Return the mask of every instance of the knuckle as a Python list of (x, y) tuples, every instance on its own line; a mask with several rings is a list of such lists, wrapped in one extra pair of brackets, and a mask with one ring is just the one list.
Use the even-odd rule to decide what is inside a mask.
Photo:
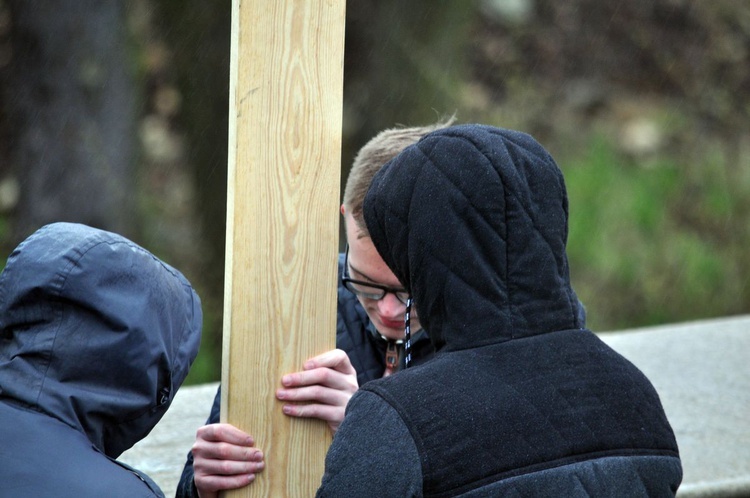
[(217, 446), (217, 450), (216, 452), (219, 459), (224, 460), (230, 460), (232, 456), (232, 449), (233, 449), (231, 445), (224, 443), (222, 443)]
[(210, 426), (209, 425), (205, 425), (200, 427), (199, 427), (196, 432), (196, 439), (205, 439), (208, 434), (210, 430)]
[(287, 385), (297, 385), (299, 382), (299, 374), (297, 373), (286, 374)]
[(215, 440), (216, 438), (221, 436), (222, 432), (221, 425), (219, 424), (208, 424), (198, 428), (196, 432), (196, 439), (207, 441)]
[(331, 380), (332, 370), (328, 368), (324, 368), (319, 370), (319, 382), (324, 383), (328, 382)]
[(287, 391), (286, 389), (283, 399), (286, 400), (291, 401), (295, 401), (298, 399), (299, 395), (299, 389), (288, 389)]
[(313, 399), (320, 400), (324, 399), (325, 394), (327, 393), (328, 389), (318, 385), (311, 387), (311, 392)]
[(244, 452), (244, 459), (249, 462), (255, 461), (259, 461), (260, 453), (260, 452), (252, 448), (247, 448)]
[(224, 461), (218, 466), (218, 470), (220, 474), (225, 475), (230, 475), (234, 474), (233, 463), (228, 461)]

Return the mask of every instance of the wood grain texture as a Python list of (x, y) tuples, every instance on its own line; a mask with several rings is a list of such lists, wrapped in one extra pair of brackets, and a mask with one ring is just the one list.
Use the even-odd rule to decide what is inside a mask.
[(228, 202), (222, 388), (222, 421), (231, 423), (252, 434), (266, 456), (266, 468), (250, 486), (225, 494), (229, 496), (313, 496), (321, 480), (330, 435), (325, 422), (285, 417), (275, 396), (282, 374), (300, 370), (305, 359), (335, 347), (337, 246), (343, 86), (343, 53), (345, 14), (345, 0), (234, 0), (231, 50)]

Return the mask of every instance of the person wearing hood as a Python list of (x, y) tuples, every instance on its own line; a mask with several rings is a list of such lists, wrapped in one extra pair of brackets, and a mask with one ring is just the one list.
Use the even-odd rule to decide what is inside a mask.
[(74, 223), (54, 223), (37, 230), (12, 252), (0, 277), (0, 482), (0, 497), (143, 497), (164, 496), (159, 488), (149, 477), (115, 459), (148, 434), (165, 413), (186, 376), (199, 348), (203, 314), (199, 297), (182, 274), (136, 244), (116, 234)]
[[(346, 404), (359, 386), (397, 371), (404, 366), (402, 335), (403, 331), (404, 294), (401, 285), (379, 256), (373, 246), (362, 217), (362, 203), (373, 176), (387, 161), (431, 131), (449, 126), (453, 118), (427, 126), (390, 128), (380, 132), (362, 147), (355, 158), (348, 177), (340, 210), (345, 223), (347, 250), (338, 259), (336, 349), (321, 354), (305, 362), (304, 370), (285, 375), (276, 396), (283, 402), (282, 409), (288, 416), (315, 418), (326, 421), (334, 434), (343, 419)], [(255, 446), (251, 435), (230, 424), (220, 424), (220, 392), (216, 393), (207, 423), (197, 430), (195, 442), (188, 456), (177, 489), (176, 498), (213, 498), (222, 490), (239, 488), (250, 484), (265, 467), (262, 451)], [(412, 315), (412, 363), (418, 364), (432, 357), (433, 349), (425, 331), (420, 329), (418, 317)]]
[[(325, 471), (317, 496), (435, 496), (674, 496), (683, 476), (676, 440), (654, 387), (636, 367), (601, 341), (582, 322), (579, 302), (571, 286), (566, 252), (568, 204), (563, 175), (548, 152), (528, 134), (481, 125), (459, 125), (430, 133), (389, 162), (376, 174), (364, 200), (364, 218), (376, 250), (407, 291), (436, 351), (432, 360), (362, 386), (348, 403), (345, 417), (327, 454)], [(407, 305), (404, 343), (409, 344), (409, 309)]]

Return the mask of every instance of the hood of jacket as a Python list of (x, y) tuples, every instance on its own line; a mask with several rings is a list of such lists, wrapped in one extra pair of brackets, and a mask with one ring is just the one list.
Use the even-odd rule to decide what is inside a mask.
[(563, 175), (549, 153), (528, 134), (481, 125), (459, 125), (428, 134), (384, 166), (374, 178), (364, 201), (364, 217), (375, 247), (396, 276), (411, 294), (423, 325), (437, 349), (459, 350), (560, 330), (583, 328), (582, 309), (570, 283), (566, 252), (568, 204)]
[(200, 299), (183, 275), (134, 243), (118, 235), (79, 224), (55, 223), (41, 228), (18, 246), (10, 256), (0, 278), (0, 401), (44, 413), (85, 434), (95, 447), (114, 459), (146, 435), (162, 417), (184, 379), (198, 351), (202, 322)]

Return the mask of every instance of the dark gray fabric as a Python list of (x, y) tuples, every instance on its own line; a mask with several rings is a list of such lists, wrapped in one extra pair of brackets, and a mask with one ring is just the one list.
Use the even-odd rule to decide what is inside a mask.
[[(537, 496), (563, 497), (576, 496), (599, 498), (637, 498), (641, 497), (660, 498), (673, 497), (678, 486), (681, 473), (680, 459), (674, 457), (654, 456), (629, 456), (627, 457), (606, 457), (570, 464), (496, 482), (483, 488), (460, 495), (464, 498), (477, 498), (489, 496), (520, 497)], [(664, 476), (670, 476), (676, 479), (671, 481)], [(540, 493), (540, 489), (545, 489), (545, 493)]]
[[(336, 444), (332, 446), (327, 456), (326, 467), (327, 471), (317, 497), (357, 496), (362, 498), (389, 496), (410, 497), (423, 496), (420, 456), (407, 427), (396, 411), (374, 394), (362, 391), (351, 400), (348, 414), (335, 437)], [(681, 469), (679, 458), (666, 456), (629, 456), (625, 457), (604, 457), (546, 469), (492, 482), (482, 487), (450, 495), (471, 498), (494, 496), (513, 497), (548, 496), (553, 497), (586, 496), (600, 498), (671, 497), (678, 486)], [(371, 450), (381, 448), (385, 455), (373, 465)], [(365, 431), (360, 427), (371, 427), (377, 430)], [(470, 461), (477, 462), (480, 457), (476, 454)], [(664, 476), (670, 476), (675, 480), (671, 481)]]
[[(432, 361), (420, 367), (402, 372), (397, 376), (368, 384), (361, 389), (377, 394), (400, 414), (419, 450), (425, 496), (455, 496), (519, 475), (609, 456), (635, 457), (662, 456), (677, 459), (676, 443), (655, 391), (641, 372), (588, 331), (570, 330), (512, 340), (499, 344), (437, 354)], [(554, 496), (541, 477), (535, 479), (537, 495)], [(679, 482), (678, 474), (663, 476), (666, 483)]]
[(185, 277), (142, 248), (120, 236), (78, 224), (56, 223), (39, 229), (12, 253), (0, 278), (0, 482), (0, 496), (161, 496), (161, 490), (148, 478), (113, 460), (144, 437), (164, 415), (198, 351), (202, 321), (200, 301)]
[[(419, 455), (407, 428), (396, 411), (370, 392), (362, 391), (351, 399), (347, 408), (348, 414), (334, 437), (337, 444), (332, 446), (326, 458), (326, 476), (337, 476), (329, 483), (325, 477), (317, 497), (381, 497), (396, 496), (400, 497), (421, 496), (422, 478), (419, 462)], [(372, 466), (371, 448), (379, 448), (378, 466)], [(362, 430), (363, 427), (378, 430)]]
[[(398, 155), (375, 176), (364, 202), (365, 220), (377, 250), (415, 300), (420, 319), (437, 351), (432, 361), (364, 385), (351, 400), (345, 417), (360, 421), (357, 444), (369, 443), (366, 467), (358, 470), (399, 490), (413, 488), (414, 465), (421, 467), (422, 483), (418, 496), (493, 496), (501, 490), (523, 496), (588, 496), (589, 490), (606, 489), (612, 494), (634, 493), (633, 479), (644, 489), (674, 494), (681, 478), (677, 444), (654, 388), (640, 371), (584, 328), (580, 304), (571, 286), (566, 255), (568, 204), (562, 174), (549, 154), (528, 134), (479, 125), (464, 125), (433, 132)], [(351, 455), (347, 439), (334, 437), (319, 494), (328, 496), (348, 485), (352, 496), (368, 496), (383, 483), (363, 480), (357, 485), (343, 483), (350, 480), (340, 455)], [(401, 459), (402, 473), (376, 476), (378, 468), (394, 465), (393, 449), (378, 439), (393, 431), (410, 435), (401, 442), (410, 460)], [(397, 412), (400, 430), (367, 418), (366, 412), (379, 412), (377, 399)], [(667, 463), (651, 473), (638, 463), (650, 457)], [(416, 448), (420, 459), (413, 461), (412, 447)]]

